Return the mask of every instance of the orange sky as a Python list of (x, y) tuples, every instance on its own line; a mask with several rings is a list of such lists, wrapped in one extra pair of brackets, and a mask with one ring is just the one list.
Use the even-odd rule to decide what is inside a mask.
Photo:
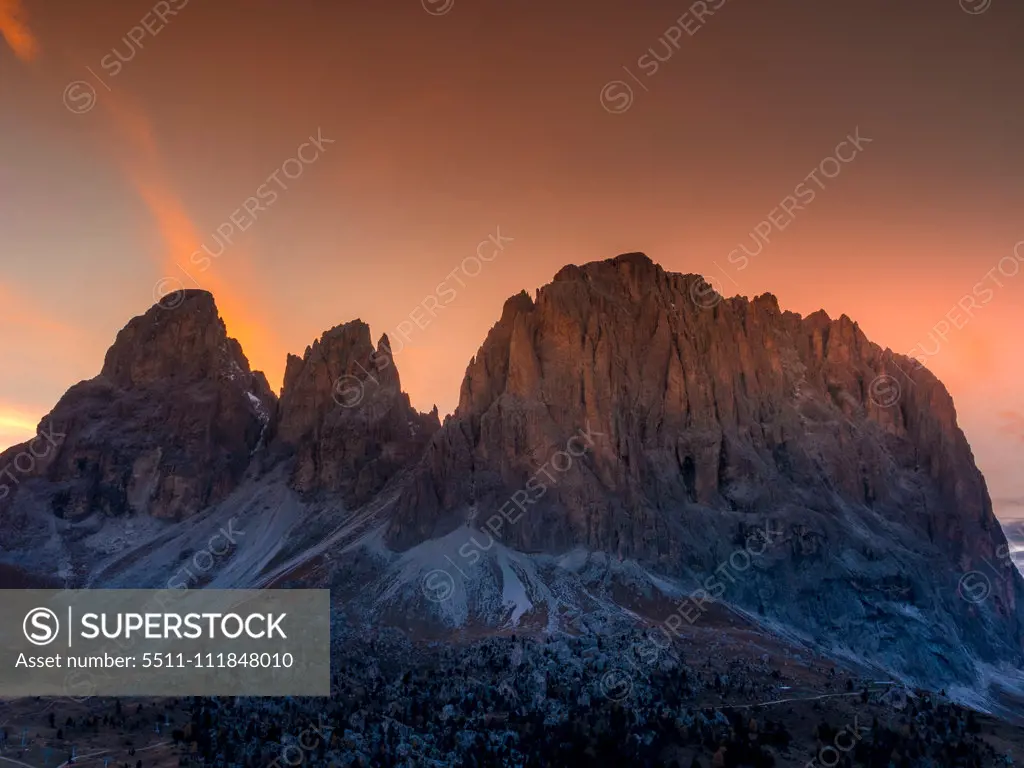
[(31, 61), (36, 58), (38, 51), (38, 44), (27, 24), (25, 11), (20, 0), (0, 0), (0, 33), (15, 56), (24, 61)]
[[(698, 23), (682, 3), (457, 3), (437, 17), (415, 2), (378, 7), (350, 2), (223, 0), (214, 5), (171, 0), (178, 13), (157, 20), (147, 0), (94, 5), (0, 0), (0, 85), (6, 106), (0, 117), (0, 332), (0, 446), (19, 441), (72, 383), (95, 375), (118, 329), (151, 305), (162, 288), (198, 285), (213, 292), (229, 327), (253, 363), (279, 386), (286, 352), (299, 353), (326, 328), (359, 317), (378, 335), (410, 327), (410, 315), (447, 280), (456, 297), (410, 337), (396, 357), (405, 387), (419, 408), (453, 409), (464, 369), (509, 295), (544, 284), (562, 266), (640, 249), (672, 271), (703, 273), (727, 295), (774, 292), (787, 309), (850, 314), (877, 343), (905, 352), (945, 335), (927, 363), (947, 384), (995, 499), (1024, 499), (1020, 436), (1006, 427), (1023, 409), (1024, 276), (987, 278), (1024, 238), (1022, 56), (1016, 35), (1024, 9), (998, 0), (984, 14), (966, 15), (956, 2), (841, 0), (817, 8), (792, 0), (761, 6), (731, 2)], [(812, 172), (857, 128), (870, 142), (800, 210), (739, 270), (735, 255)], [(245, 230), (228, 222), (305, 144), (308, 161)], [(454, 271), (497, 231), (513, 240), (472, 278)], [(984, 279), (993, 295), (966, 320), (955, 308)], [(233, 239), (204, 270), (192, 258), (197, 249), (217, 246), (219, 228)], [(633, 88), (628, 110), (600, 97), (615, 79)]]

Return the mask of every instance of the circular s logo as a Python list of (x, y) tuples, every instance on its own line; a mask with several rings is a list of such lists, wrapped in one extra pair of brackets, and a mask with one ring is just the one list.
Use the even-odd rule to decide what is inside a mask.
[(967, 13), (973, 15), (978, 15), (987, 11), (992, 6), (992, 0), (960, 0), (960, 7)]
[(603, 108), (610, 114), (622, 114), (630, 108), (634, 99), (634, 93), (629, 84), (621, 80), (612, 80), (604, 85), (600, 93), (600, 101)]
[(690, 296), (695, 305), (701, 309), (711, 309), (721, 303), (723, 297), (716, 289), (709, 280), (702, 277), (691, 283), (689, 290)]
[(890, 408), (896, 405), (899, 401), (901, 397), (901, 387), (899, 381), (892, 376), (887, 374), (881, 374), (872, 381), (868, 388), (868, 394), (871, 401), (875, 404), (882, 408)]
[(453, 594), (455, 590), (455, 583), (453, 577), (446, 571), (442, 569), (435, 569), (426, 574), (424, 578), (421, 586), (424, 596), (433, 603), (442, 603), (449, 599)]
[(620, 702), (629, 697), (633, 689), (633, 682), (631, 677), (624, 669), (614, 668), (605, 672), (600, 681), (600, 688), (601, 692), (605, 697), (614, 702)]
[(357, 406), (363, 400), (365, 388), (363, 382), (359, 380), (356, 376), (349, 374), (345, 374), (335, 381), (333, 388), (332, 397), (336, 403), (344, 408), (351, 408)]
[(40, 646), (47, 645), (58, 637), (60, 624), (57, 616), (51, 609), (39, 607), (28, 612), (23, 622), (23, 629), (26, 639), (35, 645)]
[(975, 604), (979, 604), (983, 602), (988, 598), (992, 591), (992, 584), (988, 577), (984, 574), (978, 571), (970, 571), (961, 577), (958, 584), (958, 593), (965, 601)]
[(84, 114), (92, 110), (96, 104), (97, 98), (97, 91), (89, 82), (78, 80), (68, 84), (63, 93), (63, 102), (67, 109), (75, 114)]

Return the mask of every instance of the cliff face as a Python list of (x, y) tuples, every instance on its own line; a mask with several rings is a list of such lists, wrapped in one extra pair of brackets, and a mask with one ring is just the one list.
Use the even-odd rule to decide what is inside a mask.
[[(709, 301), (701, 277), (666, 273), (640, 253), (564, 270), (532, 300), (524, 293), (511, 299), (466, 372), (456, 416), (432, 442), (421, 483), (429, 483), (438, 501), (431, 507), (428, 497), (409, 504), (395, 536), (402, 540), (404, 530), (424, 535), (440, 513), (467, 501), (469, 484), (444, 467), (459, 466), (466, 472), (513, 480), (539, 454), (551, 456), (577, 429), (588, 427), (605, 437), (552, 490), (569, 513), (565, 532), (571, 541), (628, 556), (655, 554), (669, 543), (650, 536), (659, 527), (656, 511), (687, 503), (752, 512), (833, 495), (875, 509), (901, 503), (901, 517), (955, 557), (994, 554), (993, 535), (998, 529), (982, 478), (956, 421), (952, 400), (938, 380), (914, 362), (880, 349), (846, 316), (833, 321), (822, 311), (805, 318), (780, 310), (774, 296)], [(926, 495), (908, 499), (901, 486), (912, 479)]]
[(168, 519), (184, 519), (225, 497), (238, 485), (277, 403), (262, 373), (252, 371), (237, 341), (228, 337), (210, 293), (188, 290), (174, 310), (156, 306), (127, 324), (107, 353), (100, 376), (73, 386), (42, 421), (39, 433), (47, 438), (13, 447), (0, 456), (0, 466), (15, 466), (9, 492), (0, 503), (0, 513), (13, 508), (23, 486), (49, 481), (42, 489), (54, 516), (74, 522), (96, 513), (111, 517), (137, 513)]
[[(872, 344), (851, 319), (783, 312), (774, 297), (722, 299), (699, 276), (667, 273), (640, 253), (563, 269), (533, 297), (512, 296), (466, 371), (456, 412), (441, 425), (436, 413), (418, 414), (405, 395), (385, 336), (374, 347), (368, 326), (358, 320), (333, 328), (298, 356), (289, 356), (280, 402), (227, 334), (210, 295), (193, 290), (173, 311), (155, 307), (120, 332), (97, 378), (73, 386), (41, 424), (39, 439), (0, 454), (0, 562), (38, 575), (51, 565), (71, 581), (90, 578), (102, 560), (100, 583), (116, 583), (159, 544), (173, 565), (171, 522), (185, 529), (232, 515), (281, 532), (258, 540), (264, 549), (237, 569), (246, 584), (262, 583), (265, 567), (319, 546), (352, 519), (341, 513), (366, 507), (403, 565), (400, 582), (423, 560), (411, 547), (454, 533), (478, 548), (450, 554), (476, 562), (497, 538), (531, 571), (529, 604), (573, 570), (559, 558), (528, 558), (579, 549), (611, 554), (630, 567), (710, 591), (708, 576), (743, 561), (742, 575), (714, 596), (806, 636), (931, 681), (969, 680), (982, 662), (1020, 661), (1024, 644), (1024, 580), (1013, 568), (992, 569), (1009, 551), (947, 391), (926, 368)], [(391, 555), (375, 550), (374, 557), (339, 564), (353, 578), (373, 579), (371, 564)], [(488, 570), (497, 604), (515, 592), (506, 568)], [(773, 531), (772, 546), (750, 557), (740, 551), (753, 530)], [(422, 603), (418, 582), (409, 591)]]
[[(432, 439), (388, 529), (391, 544), (401, 549), (448, 532), (470, 519), (475, 527), (505, 508), (499, 539), (518, 550), (553, 553), (579, 546), (642, 561), (673, 573), (710, 571), (729, 549), (705, 553), (708, 520), (729, 534), (747, 520), (773, 519), (786, 529), (785, 554), (773, 558), (775, 594), (805, 592), (808, 600), (851, 603), (842, 609), (863, 613), (854, 590), (885, 592), (894, 586), (908, 594), (940, 593), (945, 612), (962, 616), (990, 609), (1008, 646), (1020, 650), (1021, 628), (1015, 613), (1022, 594), (1019, 578), (993, 584), (994, 600), (983, 608), (955, 600), (957, 574), (995, 559), (1005, 541), (947, 390), (927, 369), (870, 342), (854, 322), (819, 312), (807, 317), (781, 311), (774, 296), (722, 299), (699, 276), (667, 273), (640, 253), (565, 268), (532, 299), (524, 293), (510, 299), (465, 374), (457, 412)], [(567, 449), (573, 434), (593, 435), (588, 451), (544, 482), (544, 493), (529, 491), (544, 463)], [(758, 594), (751, 579), (751, 606), (767, 614), (791, 611)], [(798, 626), (831, 621), (826, 617), (789, 614)], [(826, 585), (846, 578), (841, 597), (827, 594)]]
[(386, 335), (374, 349), (368, 326), (357, 320), (330, 330), (306, 349), (304, 357), (288, 356), (278, 420), (275, 427), (275, 448), (295, 455), (291, 483), (298, 492), (332, 492), (340, 494), (349, 506), (356, 507), (370, 500), (399, 469), (417, 460), (426, 442), (440, 426), (436, 410), (427, 416), (412, 409), (408, 396), (401, 391), (399, 374), (392, 358)]

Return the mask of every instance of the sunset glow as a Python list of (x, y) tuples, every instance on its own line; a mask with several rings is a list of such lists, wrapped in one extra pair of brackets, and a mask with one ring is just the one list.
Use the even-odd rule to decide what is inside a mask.
[(17, 765), (269, 768), (283, 760), (310, 766), (1005, 766), (1024, 753), (1024, 57), (1022, 0), (560, 0), (107, 0), (0, 0), (0, 651), (0, 752)]
[[(560, 6), (545, 10), (545, 24), (511, 4), (461, 4), (434, 16), (416, 2), (398, 7), (274, 7), (231, 0), (215, 4), (186, 3), (159, 23), (141, 24), (152, 3), (74, 5), (54, 14), (45, 3), (0, 2), (0, 73), (6, 101), (0, 157), (5, 195), (0, 220), (5, 239), (0, 314), (6, 356), (0, 396), (9, 416), (0, 444), (16, 442), (76, 381), (96, 375), (119, 329), (174, 289), (200, 287), (212, 292), (231, 335), (278, 390), (288, 352), (299, 355), (328, 328), (358, 318), (392, 337), (403, 385), (419, 410), (453, 411), (464, 372), (509, 296), (543, 286), (561, 267), (641, 250), (669, 271), (704, 274), (725, 296), (774, 293), (784, 309), (853, 317), (872, 340), (901, 354), (927, 348), (926, 365), (946, 383), (994, 498), (1024, 498), (1018, 421), (1000, 414), (1024, 414), (1024, 280), (1013, 248), (1024, 239), (1019, 49), (1005, 6), (973, 15), (952, 4), (888, 9), (884, 28), (853, 9), (799, 7), (800, 24), (811, 30), (799, 51), (786, 43), (794, 10), (728, 4), (683, 35), (677, 50), (658, 41), (682, 11), (666, 1), (634, 6), (599, 2), (586, 13)], [(471, 276), (459, 270), (497, 228), (513, 241)], [(240, 224), (239, 212), (273, 176), (274, 202)], [(194, 254), (217, 243), (218, 231), (232, 230), (231, 242), (206, 266)], [(319, 134), (333, 142), (287, 169), (301, 146)], [(443, 282), (455, 293), (428, 312)], [(633, 86), (626, 105), (618, 81)], [(859, 151), (840, 143), (859, 135)]]
[(39, 418), (31, 414), (20, 412), (8, 405), (0, 404), (0, 444), (7, 446), (28, 440), (35, 435)]
[(16, 56), (23, 61), (32, 61), (37, 57), (39, 50), (38, 43), (27, 25), (26, 14), (20, 0), (0, 0), (0, 33)]

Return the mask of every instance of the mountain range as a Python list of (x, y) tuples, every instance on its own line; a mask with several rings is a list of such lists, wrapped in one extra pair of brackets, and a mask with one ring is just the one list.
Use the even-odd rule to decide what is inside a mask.
[(394, 625), (423, 638), (499, 632), (598, 634), (622, 623), (646, 623), (670, 633), (720, 608), (760, 631), (841, 661), (993, 708), (1024, 691), (1024, 585), (946, 388), (924, 365), (872, 343), (851, 318), (784, 311), (774, 296), (722, 298), (698, 275), (669, 273), (641, 253), (561, 269), (547, 286), (509, 298), (465, 373), (455, 414), (420, 413), (409, 403), (386, 335), (374, 343), (369, 327), (358, 319), (326, 331), (299, 356), (288, 355), (282, 391), (276, 395), (228, 333), (210, 293), (189, 290), (131, 320), (111, 345), (98, 376), (71, 387), (39, 425), (39, 437), (0, 455), (0, 586), (219, 587), (330, 586), (339, 617), (355, 625)]

